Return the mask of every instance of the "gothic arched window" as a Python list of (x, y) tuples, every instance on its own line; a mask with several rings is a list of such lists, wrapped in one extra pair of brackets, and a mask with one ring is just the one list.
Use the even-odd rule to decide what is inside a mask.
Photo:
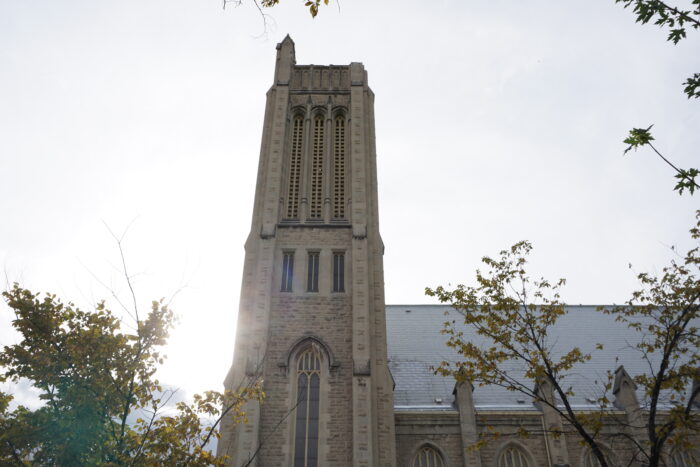
[[(582, 467), (602, 467), (600, 462), (591, 449), (587, 449), (583, 457), (582, 462)], [(610, 450), (605, 446), (599, 444), (599, 447), (602, 451), (606, 460), (607, 464), (611, 466), (615, 464), (611, 461), (612, 456)]]
[(323, 115), (319, 115), (314, 118), (312, 144), (313, 142), (311, 181), (310, 208), (310, 218), (315, 219), (321, 219), (323, 216), (323, 175), (324, 149), (324, 142), (325, 124)]
[(341, 219), (345, 218), (345, 181), (346, 177), (345, 154), (345, 121), (344, 116), (340, 115), (335, 118), (334, 150), (333, 167), (333, 219)]
[(303, 134), (304, 126), (304, 119), (302, 115), (296, 115), (293, 120), (289, 170), (289, 181), (287, 197), (287, 218), (293, 219), (299, 217), (299, 200), (301, 175)]
[(679, 451), (675, 451), (671, 457), (671, 467), (690, 467), (694, 465), (689, 454), (687, 452), (678, 450)]
[(501, 452), (498, 458), (498, 467), (533, 467), (530, 463), (526, 454), (521, 448), (516, 445), (509, 445)]
[(297, 402), (296, 409), (294, 455), (294, 467), (318, 467), (319, 416), (321, 361), (321, 356), (317, 347), (312, 345), (298, 355), (296, 369)]
[(425, 445), (419, 449), (414, 457), (412, 462), (411, 467), (444, 467), (446, 465), (442, 456), (438, 451), (429, 445)]
[(585, 455), (583, 461), (583, 467), (601, 467), (601, 463), (591, 450), (588, 450)]

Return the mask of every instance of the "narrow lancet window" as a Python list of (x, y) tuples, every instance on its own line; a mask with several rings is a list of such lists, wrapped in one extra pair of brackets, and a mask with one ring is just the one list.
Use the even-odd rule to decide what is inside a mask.
[(318, 467), (319, 414), (319, 405), (320, 383), (321, 361), (319, 351), (312, 345), (299, 356), (297, 366), (297, 398), (295, 428), (294, 463), (294, 467)]
[(284, 252), (283, 256), (282, 271), (282, 275), (281, 292), (292, 292), (293, 277), (294, 257), (294, 252)]
[(333, 252), (333, 292), (344, 292), (344, 252)]
[(324, 121), (323, 116), (318, 116), (314, 119), (313, 140), (312, 165), (311, 180), (310, 210), (309, 217), (312, 219), (321, 219), (323, 216), (323, 170), (324, 148)]
[(318, 292), (319, 263), (319, 252), (309, 252), (308, 257), (308, 264), (307, 287), (307, 292)]
[(346, 176), (345, 157), (345, 121), (343, 116), (338, 116), (335, 120), (335, 124), (333, 170), (333, 219), (345, 219), (345, 180)]
[(294, 118), (292, 129), (292, 135), (289, 170), (289, 180), (287, 202), (287, 218), (294, 219), (299, 218), (299, 204), (300, 184), (302, 160), (302, 150), (304, 119), (299, 115)]

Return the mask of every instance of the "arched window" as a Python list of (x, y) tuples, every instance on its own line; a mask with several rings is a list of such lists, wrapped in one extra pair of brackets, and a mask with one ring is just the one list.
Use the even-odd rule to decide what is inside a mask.
[(528, 460), (528, 457), (524, 451), (519, 447), (515, 445), (509, 445), (501, 452), (498, 458), (498, 467), (533, 467)]
[[(584, 454), (582, 461), (582, 467), (602, 467), (600, 462), (591, 449), (587, 449)], [(613, 466), (614, 464), (611, 460), (610, 452), (607, 447), (598, 444), (603, 453), (607, 463), (609, 466)]]
[(414, 457), (412, 462), (411, 467), (444, 467), (446, 465), (442, 456), (437, 450), (428, 445), (425, 445), (419, 449)]
[(296, 115), (293, 120), (289, 172), (289, 181), (287, 197), (287, 218), (294, 219), (299, 217), (299, 199), (302, 159), (302, 151), (304, 120), (302, 115)]
[(340, 115), (335, 118), (334, 148), (333, 169), (333, 219), (345, 219), (345, 181), (346, 177), (345, 154), (345, 121), (344, 116)]
[(589, 449), (584, 456), (583, 463), (583, 467), (601, 467), (601, 463), (591, 450)]
[(296, 368), (297, 398), (295, 425), (294, 467), (318, 467), (319, 414), (321, 361), (321, 356), (317, 346), (312, 345), (298, 355)]
[(674, 452), (671, 458), (671, 467), (690, 467), (694, 465), (691, 458), (689, 454), (685, 451), (678, 450)]
[(323, 216), (323, 173), (324, 151), (324, 136), (325, 124), (323, 115), (319, 115), (314, 118), (313, 133), (312, 170), (311, 175), (310, 212), (310, 218), (315, 219), (321, 219)]

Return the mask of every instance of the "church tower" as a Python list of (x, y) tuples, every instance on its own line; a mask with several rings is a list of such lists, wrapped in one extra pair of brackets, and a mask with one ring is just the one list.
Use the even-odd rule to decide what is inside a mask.
[(373, 94), (367, 84), (367, 73), (361, 63), (339, 66), (296, 65), (294, 42), (287, 36), (277, 47), (274, 83), (268, 91), (251, 230), (245, 245), (245, 260), (233, 364), (225, 382), (226, 389), (234, 390), (252, 379), (261, 378), (266, 396), (263, 403), (247, 403), (248, 424), (224, 424), (217, 454), (230, 456), (230, 465), (305, 467), (328, 466), (392, 466), (396, 464), (393, 401), (393, 379), (388, 369), (383, 274), (383, 246), (378, 227), (377, 184)]

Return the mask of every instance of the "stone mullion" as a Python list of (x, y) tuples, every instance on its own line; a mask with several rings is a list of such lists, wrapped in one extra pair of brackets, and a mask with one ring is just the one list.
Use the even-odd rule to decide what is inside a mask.
[(328, 223), (332, 217), (332, 187), (334, 166), (332, 162), (333, 153), (334, 129), (332, 111), (332, 104), (329, 97), (326, 112), (324, 138), (323, 166), (324, 170), (322, 176), (323, 183), (322, 202), (323, 203), (322, 216), (324, 223)]

